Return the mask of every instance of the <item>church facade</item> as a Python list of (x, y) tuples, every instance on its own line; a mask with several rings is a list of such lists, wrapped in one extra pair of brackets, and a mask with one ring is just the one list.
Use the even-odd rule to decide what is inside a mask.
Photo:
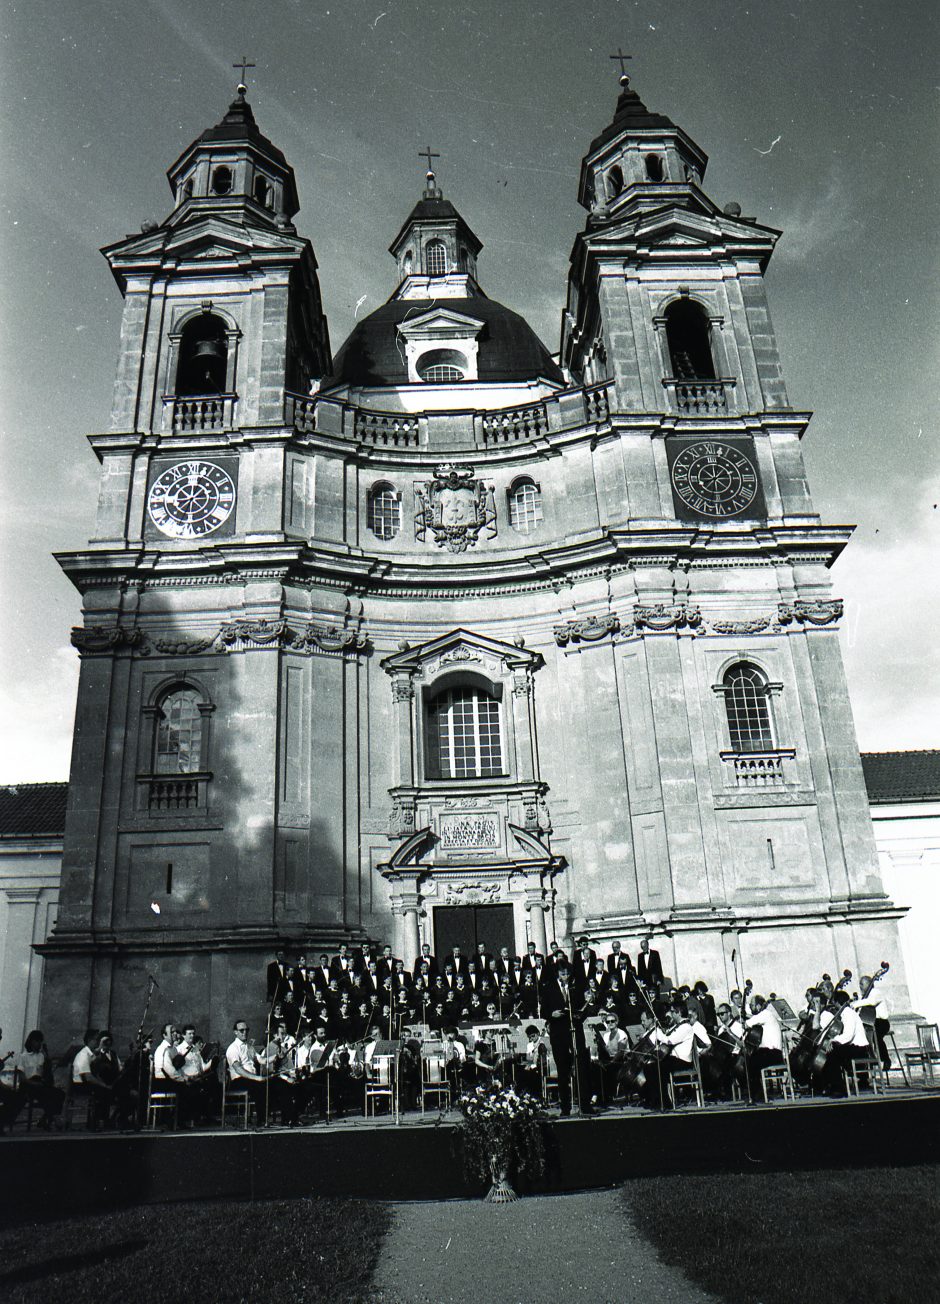
[(668, 974), (726, 990), (740, 971), (793, 1000), (818, 973), (889, 963), (892, 1008), (909, 1009), (895, 923), (904, 911), (884, 894), (840, 652), (830, 570), (852, 531), (823, 523), (813, 507), (799, 444), (810, 417), (790, 406), (762, 280), (779, 233), (711, 200), (703, 188), (707, 157), (680, 127), (647, 109), (624, 77), (614, 117), (583, 157), (579, 195), (587, 220), (574, 242), (559, 354), (553, 358), (524, 321), (482, 289), (481, 242), (429, 173), (423, 195), (391, 243), (397, 288), (332, 354), (312, 246), (294, 227), (299, 198), (287, 159), (259, 130), (244, 94), (168, 170), (175, 205), (167, 218), (105, 249), (125, 302), (111, 431), (89, 440), (102, 466), (97, 521), (88, 549), (57, 558), (83, 595), (84, 625), (72, 632), (81, 666), (58, 921), (46, 944), (42, 1023), (51, 1039), (91, 1024), (135, 1027), (152, 975), (165, 1005), (218, 1031), (263, 1005), (262, 965), (277, 946), (310, 955), (344, 942), (389, 941), (409, 965), (421, 948), (566, 944), (585, 933), (599, 950), (652, 933)]

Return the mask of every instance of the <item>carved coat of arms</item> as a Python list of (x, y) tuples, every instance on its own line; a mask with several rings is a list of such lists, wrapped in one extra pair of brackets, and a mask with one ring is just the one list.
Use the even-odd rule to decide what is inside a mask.
[(494, 487), (474, 477), (473, 468), (445, 464), (435, 468), (433, 481), (415, 483), (415, 538), (419, 541), (425, 540), (429, 531), (435, 542), (456, 554), (474, 545), (482, 532), (484, 538), (494, 538), (497, 532)]

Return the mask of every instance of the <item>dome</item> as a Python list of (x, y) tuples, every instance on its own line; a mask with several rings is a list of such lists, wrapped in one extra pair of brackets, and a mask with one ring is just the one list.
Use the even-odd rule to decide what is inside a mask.
[(444, 306), (482, 321), (477, 362), (479, 383), (525, 382), (541, 379), (564, 386), (563, 374), (533, 330), (521, 316), (493, 300), (479, 294), (461, 298), (426, 300), (393, 298), (357, 324), (334, 358), (333, 375), (323, 380), (322, 390), (339, 385), (362, 387), (399, 386), (409, 384), (405, 354), (397, 328), (400, 323), (436, 308)]

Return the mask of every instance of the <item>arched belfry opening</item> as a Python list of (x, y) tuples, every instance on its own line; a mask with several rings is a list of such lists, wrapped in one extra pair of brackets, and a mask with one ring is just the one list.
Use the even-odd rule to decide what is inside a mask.
[(213, 314), (205, 313), (188, 322), (181, 334), (176, 382), (176, 393), (181, 396), (194, 395), (220, 394), (226, 391), (227, 359), (226, 323)]
[(716, 375), (710, 340), (711, 325), (705, 311), (701, 305), (687, 298), (682, 298), (670, 304), (665, 313), (667, 341), (673, 378), (685, 380), (714, 380)]

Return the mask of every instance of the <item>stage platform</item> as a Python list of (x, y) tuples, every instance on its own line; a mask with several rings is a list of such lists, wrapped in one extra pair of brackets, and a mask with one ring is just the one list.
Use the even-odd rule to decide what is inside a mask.
[[(5, 1218), (65, 1216), (110, 1207), (208, 1198), (259, 1199), (323, 1195), (405, 1200), (462, 1198), (479, 1192), (464, 1180), (455, 1113), (403, 1114), (401, 1121), (354, 1118), (306, 1127), (91, 1134), (84, 1131), (18, 1134), (0, 1139), (0, 1210)], [(660, 1114), (634, 1108), (610, 1109), (592, 1118), (552, 1118), (549, 1177), (532, 1191), (559, 1192), (611, 1186), (637, 1176), (905, 1164), (940, 1161), (940, 1089), (898, 1090), (839, 1101), (811, 1097), (787, 1104), (715, 1105)]]

